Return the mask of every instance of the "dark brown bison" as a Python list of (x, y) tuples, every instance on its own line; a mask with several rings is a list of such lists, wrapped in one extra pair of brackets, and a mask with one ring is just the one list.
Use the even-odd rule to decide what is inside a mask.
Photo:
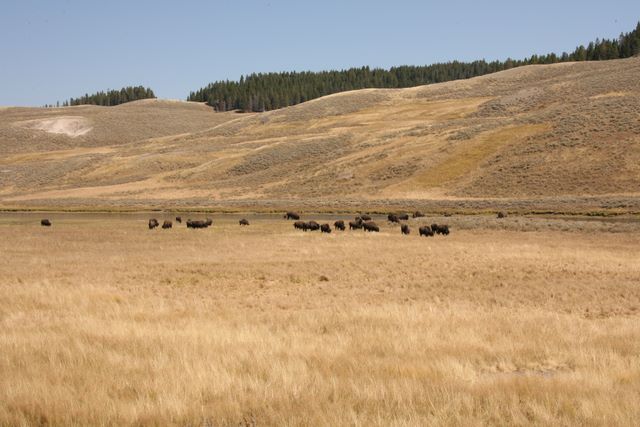
[(423, 226), (419, 228), (419, 235), (422, 236), (428, 237), (430, 236), (434, 236), (434, 233), (431, 227), (427, 226)]
[(371, 232), (379, 232), (379, 228), (378, 225), (373, 222), (364, 222), (362, 225), (364, 231)]
[(410, 233), (410, 229), (408, 225), (404, 224), (402, 225), (401, 226), (401, 233), (404, 235), (409, 235)]
[(192, 220), (188, 219), (186, 225), (187, 223), (187, 228), (195, 228), (193, 229), (205, 228), (209, 227), (208, 221), (198, 220)]
[(412, 216), (414, 217), (412, 218), (418, 218), (426, 216), (421, 212), (419, 211), (415, 211)]
[[(372, 220), (371, 216), (370, 216), (366, 214), (362, 214), (358, 216), (363, 220), (361, 221), (370, 221)], [(358, 218), (359, 217), (356, 217), (356, 221)]]
[(162, 229), (168, 229), (172, 228), (172, 221), (168, 220), (165, 220), (162, 225)]
[(409, 219), (409, 215), (407, 214), (398, 214), (397, 217), (400, 220), (405, 220), (405, 221)]
[(346, 227), (345, 226), (345, 222), (342, 220), (338, 220), (334, 222), (334, 229), (344, 231)]
[(178, 215), (175, 219), (177, 223), (181, 223), (182, 221), (181, 217), (179, 216)]
[(325, 223), (320, 226), (320, 229), (322, 233), (331, 233), (331, 229), (330, 225)]
[(506, 217), (507, 216), (505, 212), (501, 211), (497, 213), (497, 217), (498, 219), (502, 219)]
[(48, 219), (42, 219), (41, 222), (41, 226), (46, 226), (48, 227), (52, 225), (51, 221)]
[(149, 229), (153, 229), (159, 226), (159, 222), (154, 218), (153, 218), (148, 221), (148, 225)]
[(316, 222), (312, 220), (313, 221), (306, 222), (305, 224), (305, 228), (303, 228), (304, 231), (308, 231), (306, 230), (312, 231), (316, 231), (320, 229), (320, 225)]
[(284, 216), (285, 219), (290, 220), (298, 220), (300, 219), (300, 215), (294, 212), (287, 212)]
[(448, 235), (450, 232), (448, 225), (444, 225), (432, 224), (431, 227), (432, 230), (435, 234)]
[(301, 221), (297, 221), (293, 223), (295, 229), (298, 229), (305, 230), (306, 224), (305, 222)]
[(248, 220), (243, 218), (239, 220), (239, 225), (242, 226), (247, 226), (249, 225), (249, 221)]
[(388, 214), (388, 221), (394, 223), (399, 223), (400, 220), (396, 214)]
[(362, 219), (358, 219), (358, 220), (349, 222), (349, 229), (352, 230), (358, 229), (362, 229), (363, 227), (364, 221), (363, 223)]

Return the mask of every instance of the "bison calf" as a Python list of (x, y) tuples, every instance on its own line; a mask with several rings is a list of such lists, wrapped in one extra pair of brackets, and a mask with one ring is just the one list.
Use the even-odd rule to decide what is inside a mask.
[(42, 219), (41, 222), (41, 226), (47, 226), (47, 227), (52, 225), (52, 224), (49, 219)]

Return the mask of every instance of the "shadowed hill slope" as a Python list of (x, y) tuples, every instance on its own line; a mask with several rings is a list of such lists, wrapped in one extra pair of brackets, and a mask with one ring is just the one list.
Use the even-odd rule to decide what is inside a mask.
[[(371, 89), (335, 94), (285, 109), (255, 114), (215, 113), (201, 104), (143, 101), (105, 109), (97, 107), (76, 107), (52, 110), (11, 108), (0, 110), (0, 205), (7, 207), (215, 207), (278, 208), (292, 204), (307, 209), (412, 206), (453, 206), (483, 209), (501, 206), (535, 210), (562, 206), (562, 210), (602, 208), (640, 210), (640, 57), (621, 60), (528, 66), (468, 80), (404, 89)], [(67, 116), (67, 124), (41, 122)], [(64, 128), (68, 133), (49, 133)]]

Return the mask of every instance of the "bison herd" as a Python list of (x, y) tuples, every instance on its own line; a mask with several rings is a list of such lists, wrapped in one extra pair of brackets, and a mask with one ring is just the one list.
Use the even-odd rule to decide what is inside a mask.
[[(321, 231), (321, 233), (331, 233), (332, 229), (329, 223), (320, 224), (315, 221), (301, 221), (299, 213), (291, 212), (286, 212), (283, 217), (288, 220), (295, 220), (293, 225), (295, 229), (305, 231)], [(379, 232), (380, 228), (372, 219), (370, 215), (362, 214), (355, 217), (353, 221), (348, 221), (349, 230), (362, 230), (368, 232)], [(449, 235), (450, 230), (448, 225), (431, 224), (419, 227), (419, 236), (431, 237), (435, 235)], [(409, 214), (388, 214), (387, 219), (389, 223), (396, 224), (400, 224), (400, 232), (404, 235), (409, 235), (411, 230), (408, 224), (402, 224), (401, 221), (409, 221)], [(195, 220), (187, 219), (186, 224), (187, 228), (194, 229), (202, 229), (207, 228), (213, 225), (213, 221), (208, 218), (204, 220)], [(164, 220), (162, 224), (155, 218), (151, 218), (148, 222), (148, 228), (151, 230), (161, 226), (162, 229), (170, 229), (174, 226), (172, 220)], [(333, 229), (339, 231), (345, 231), (347, 226), (344, 220), (338, 220), (333, 223)], [(52, 225), (50, 219), (41, 219), (41, 225), (48, 227)], [(411, 215), (414, 219), (426, 217), (421, 212), (417, 211)], [(244, 218), (239, 220), (239, 226), (249, 226), (249, 221)], [(506, 217), (505, 212), (499, 212), (497, 217), (502, 218)], [(178, 216), (174, 218), (177, 223), (182, 223), (182, 218)]]
[[(315, 221), (301, 222), (299, 214), (292, 212), (287, 212), (283, 217), (287, 219), (296, 219), (293, 225), (295, 229), (305, 231), (314, 231), (319, 230), (324, 233), (331, 233), (331, 228), (329, 224), (319, 224)], [(361, 230), (369, 232), (379, 232), (380, 228), (372, 219), (370, 215), (357, 215), (354, 220), (348, 222), (349, 230)], [(445, 225), (432, 224), (419, 227), (419, 236), (431, 237), (437, 234), (445, 236), (450, 233), (449, 226)], [(386, 219), (391, 223), (398, 223), (409, 220), (409, 214), (389, 214)], [(338, 220), (333, 223), (334, 230), (345, 231), (346, 227), (344, 220)], [(408, 224), (400, 224), (400, 230), (403, 235), (409, 235), (411, 230)], [(417, 210), (412, 216), (414, 218), (421, 218), (426, 216)]]

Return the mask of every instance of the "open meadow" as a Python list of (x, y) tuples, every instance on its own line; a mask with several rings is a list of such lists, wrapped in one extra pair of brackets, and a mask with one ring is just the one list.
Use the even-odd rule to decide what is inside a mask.
[[(172, 230), (148, 230), (147, 219), (154, 216), (161, 220), (176, 216), (157, 214), (34, 214), (0, 213), (0, 425), (483, 425), (636, 425), (640, 417), (640, 232), (637, 216), (621, 220), (470, 216), (445, 218), (453, 228), (450, 236), (418, 237), (416, 225), (442, 219), (409, 220), (413, 234), (405, 236), (380, 217), (381, 233), (348, 231), (327, 233), (294, 231), (292, 222), (275, 215), (247, 215), (252, 225), (241, 228), (236, 221), (243, 215), (213, 215), (214, 227), (195, 231), (177, 223)], [(51, 218), (53, 227), (40, 227), (43, 217)], [(315, 216), (332, 223), (336, 216)]]

